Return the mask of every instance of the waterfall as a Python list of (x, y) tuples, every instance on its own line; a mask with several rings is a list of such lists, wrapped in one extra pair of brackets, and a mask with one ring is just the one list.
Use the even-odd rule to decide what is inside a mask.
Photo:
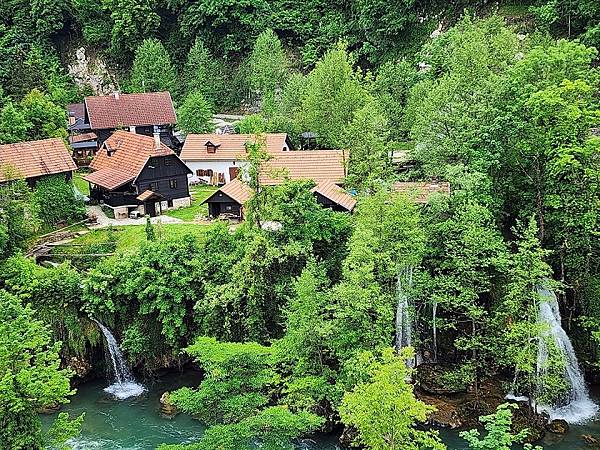
[(570, 339), (561, 325), (561, 319), (558, 302), (554, 292), (543, 286), (538, 286), (538, 292), (540, 296), (539, 317), (539, 322), (547, 324), (546, 329), (542, 331), (539, 341), (537, 364), (538, 381), (544, 373), (548, 364), (549, 351), (546, 340), (554, 343), (565, 364), (564, 375), (569, 384), (569, 392), (565, 399), (557, 405), (547, 406), (539, 405), (540, 409), (547, 412), (551, 419), (563, 419), (570, 423), (581, 423), (593, 417), (598, 412), (598, 406), (591, 400)]
[(125, 399), (131, 397), (138, 396), (146, 390), (144, 386), (136, 382), (119, 348), (117, 341), (109, 329), (96, 320), (92, 319), (98, 326), (102, 332), (107, 342), (109, 354), (113, 369), (114, 378), (114, 383), (105, 388), (104, 391), (111, 394), (118, 399)]
[[(396, 285), (396, 298), (397, 302), (396, 315), (396, 349), (399, 353), (404, 347), (412, 346), (413, 320), (408, 293), (406, 289), (412, 287), (413, 271), (413, 267), (411, 266), (402, 270), (398, 273)], [(416, 351), (415, 360), (407, 361), (407, 364), (411, 367), (421, 362), (421, 355)]]

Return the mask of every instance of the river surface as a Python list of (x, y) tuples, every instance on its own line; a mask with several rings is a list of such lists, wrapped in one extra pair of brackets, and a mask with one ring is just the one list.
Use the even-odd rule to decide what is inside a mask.
[[(204, 428), (200, 422), (184, 414), (179, 414), (173, 419), (168, 419), (161, 416), (159, 398), (164, 391), (175, 389), (182, 386), (196, 386), (200, 380), (198, 374), (190, 371), (179, 375), (171, 375), (160, 381), (153, 383), (146, 383), (147, 391), (140, 397), (123, 400), (116, 400), (102, 390), (108, 385), (105, 380), (94, 381), (80, 386), (69, 404), (61, 409), (75, 415), (86, 413), (81, 435), (70, 443), (75, 450), (152, 450), (162, 443), (190, 443), (198, 440), (202, 435)], [(541, 443), (545, 449), (558, 450), (577, 450), (590, 448), (580, 437), (585, 434), (600, 437), (600, 420), (581, 426), (572, 426), (571, 431), (558, 442), (547, 440)], [(298, 449), (307, 450), (341, 450), (335, 436), (318, 436), (311, 439), (305, 439), (298, 445)], [(440, 433), (449, 450), (468, 450), (456, 432), (441, 430)], [(41, 418), (47, 427), (56, 415), (45, 416)], [(600, 402), (600, 390), (596, 389), (591, 393), (594, 399)]]

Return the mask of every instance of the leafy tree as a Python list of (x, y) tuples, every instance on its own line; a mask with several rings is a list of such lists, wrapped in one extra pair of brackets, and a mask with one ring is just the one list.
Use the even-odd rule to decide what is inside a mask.
[(361, 44), (361, 53), (374, 63), (379, 63), (406, 51), (407, 44), (398, 44), (403, 42), (411, 43), (409, 30), (418, 29), (420, 20), (414, 0), (408, 0), (391, 5), (384, 1), (357, 0), (353, 6), (357, 18), (357, 22), (354, 31), (354, 39)]
[(498, 170), (500, 162), (500, 150), (496, 142), (489, 139), (481, 130), (496, 122), (497, 114), (492, 101), (502, 85), (501, 81), (508, 68), (516, 62), (515, 56), (520, 50), (518, 36), (504, 24), (501, 18), (497, 17), (475, 21), (465, 17), (453, 28), (424, 47), (421, 52), (423, 63), (428, 65), (430, 76), (415, 85), (411, 90), (406, 116), (411, 128), (411, 137), (416, 141), (415, 150), (411, 155), (421, 162), (425, 175), (451, 181), (454, 191), (465, 190), (486, 206), (498, 201), (492, 193), (491, 174)]
[[(446, 316), (450, 327), (456, 328), (453, 340), (455, 350), (463, 351), (474, 377), (466, 382), (474, 381), (475, 394), (478, 395), (478, 381), (483, 372), (492, 368), (495, 355), (491, 351), (494, 343), (488, 337), (494, 334), (493, 327), (493, 316), (490, 312), (494, 299), (494, 293), (500, 284), (506, 268), (508, 255), (505, 245), (489, 210), (473, 201), (462, 201), (454, 197), (449, 208), (440, 207), (438, 211), (431, 211), (429, 217), (430, 223), (428, 229), (429, 244), (425, 264), (432, 269), (432, 277), (427, 295), (436, 306), (438, 318)], [(433, 348), (435, 355), (438, 348)], [(444, 353), (452, 351), (448, 349)]]
[(193, 357), (204, 370), (207, 376), (197, 389), (181, 388), (171, 394), (172, 403), (185, 412), (196, 416), (205, 423), (212, 424), (238, 422), (253, 415), (259, 407), (263, 407), (269, 402), (268, 391), (277, 381), (275, 373), (272, 368), (271, 352), (269, 348), (252, 342), (246, 343), (219, 343), (213, 338), (198, 338), (195, 343), (187, 348), (186, 352)]
[[(554, 287), (550, 281), (551, 269), (544, 260), (549, 253), (541, 247), (537, 236), (538, 230), (535, 220), (531, 218), (527, 225), (522, 225), (516, 232), (519, 238), (517, 252), (511, 257), (507, 275), (506, 293), (502, 305), (501, 313), (499, 318), (502, 322), (499, 326), (503, 330), (504, 342), (502, 360), (505, 364), (513, 365), (517, 378), (517, 387), (533, 396), (538, 394), (537, 389), (538, 384), (544, 380), (537, 380), (537, 360), (539, 341), (542, 329), (538, 322), (540, 297), (539, 288), (542, 284), (549, 288)], [(555, 389), (555, 394), (560, 396), (564, 386), (560, 389)], [(546, 398), (543, 400), (556, 400)], [(538, 393), (544, 395), (543, 391)]]
[(178, 111), (178, 127), (186, 133), (209, 133), (214, 131), (214, 124), (212, 120), (212, 112), (209, 104), (205, 99), (203, 95), (200, 91), (195, 91), (188, 95)]
[(261, 100), (261, 107), (263, 114), (269, 116), (274, 110), (277, 91), (282, 89), (288, 75), (288, 64), (284, 50), (280, 41), (276, 34), (271, 29), (267, 29), (260, 34), (257, 38), (252, 52), (249, 58), (248, 63), (250, 67), (249, 76), (249, 85), (257, 95), (258, 94)]
[[(469, 443), (469, 448), (473, 450), (511, 450), (514, 444), (522, 443), (527, 437), (528, 433), (527, 429), (522, 430), (516, 434), (511, 434), (512, 422), (512, 413), (511, 409), (518, 409), (516, 404), (505, 403), (498, 406), (495, 413), (490, 415), (480, 417), (479, 420), (482, 422), (487, 433), (483, 439), (480, 438), (481, 434), (480, 431), (475, 429), (467, 431), (460, 432), (460, 436)], [(540, 450), (543, 448), (539, 446), (534, 447), (529, 444), (524, 444), (524, 450)]]
[(348, 254), (343, 263), (341, 280), (329, 293), (334, 321), (331, 345), (339, 359), (346, 360), (361, 350), (372, 350), (389, 345), (396, 302), (396, 284), (401, 272), (407, 267), (416, 265), (420, 262), (424, 249), (424, 234), (420, 222), (420, 215), (416, 205), (404, 196), (381, 191), (374, 195), (361, 199), (357, 207), (355, 228), (348, 243)]
[(45, 177), (37, 182), (33, 195), (33, 203), (40, 221), (47, 225), (55, 225), (61, 222), (72, 222), (82, 218), (85, 214), (85, 210), (82, 199), (78, 198), (75, 194), (73, 185), (71, 181), (66, 181), (63, 175), (56, 175)]
[(213, 51), (219, 51), (219, 55), (228, 57), (245, 52), (251, 48), (255, 37), (265, 28), (265, 19), (268, 15), (269, 4), (264, 0), (245, 0), (233, 2), (226, 0), (203, 0), (193, 3), (181, 0), (169, 0), (168, 6), (178, 18), (179, 30), (187, 38), (192, 40), (199, 36)]
[(180, 91), (180, 95), (183, 99), (188, 95), (195, 92), (201, 92), (208, 103), (215, 106), (220, 100), (220, 93), (224, 87), (219, 84), (223, 76), (220, 72), (217, 59), (212, 55), (204, 44), (203, 41), (197, 38), (189, 51), (182, 73)]
[(13, 105), (10, 101), (5, 104), (0, 112), (0, 144), (3, 144), (19, 142), (27, 140), (28, 132), (32, 125), (27, 122), (22, 112)]
[(241, 120), (235, 123), (235, 131), (240, 134), (254, 134), (259, 135), (266, 132), (267, 122), (263, 116), (259, 114), (253, 114), (244, 116)]
[(355, 443), (374, 450), (416, 449), (431, 449), (442, 450), (446, 448), (434, 431), (423, 431), (416, 428), (417, 424), (424, 423), (434, 409), (415, 398), (412, 385), (407, 382), (409, 374), (405, 361), (412, 358), (412, 350), (406, 349), (398, 357), (391, 348), (383, 349), (380, 361), (373, 362), (368, 368), (369, 381), (357, 384), (350, 392), (345, 393), (339, 409), (342, 422), (358, 429), (358, 436)]
[(369, 100), (369, 95), (364, 85), (365, 81), (360, 73), (353, 68), (354, 61), (347, 51), (345, 45), (340, 44), (337, 48), (326, 53), (307, 77), (304, 91), (303, 91), (297, 120), (305, 131), (317, 132), (320, 137), (322, 144), (334, 148), (340, 148), (343, 144), (342, 138), (344, 131), (354, 118), (354, 113), (362, 107)]
[(68, 263), (64, 263), (54, 268), (47, 268), (37, 265), (32, 259), (19, 256), (13, 256), (7, 260), (0, 266), (2, 273), (0, 284), (7, 292), (17, 296), (23, 301), (36, 306), (36, 317), (49, 326), (53, 333), (53, 341), (62, 341), (61, 354), (65, 358), (72, 355), (83, 356), (89, 344), (96, 344), (100, 338), (97, 329), (86, 317), (82, 317), (80, 311), (83, 304), (82, 298), (82, 276), (72, 267)]
[(251, 450), (258, 445), (262, 448), (290, 450), (294, 449), (294, 439), (313, 432), (321, 425), (322, 421), (319, 417), (306, 412), (292, 413), (287, 408), (280, 406), (273, 406), (265, 409), (252, 416), (237, 423), (213, 426), (206, 430), (202, 438), (198, 443), (189, 445), (161, 445), (158, 450)]
[(13, 173), (10, 167), (4, 169), (4, 179), (12, 180), (0, 187), (0, 260), (6, 258), (18, 251), (26, 248), (27, 241), (32, 235), (37, 224), (32, 218), (33, 214), (31, 203), (31, 193), (27, 184), (24, 180), (19, 178), (19, 174)]
[[(189, 255), (198, 255), (197, 242), (193, 236), (185, 235), (178, 238), (153, 241), (145, 241), (137, 253), (117, 256), (102, 261), (94, 268), (84, 282), (84, 298), (86, 311), (108, 323), (120, 323), (128, 325), (138, 317), (144, 319), (144, 332), (152, 338), (154, 345), (151, 353), (145, 348), (143, 353), (131, 356), (139, 358), (150, 358), (168, 349), (178, 349), (187, 344), (188, 337), (194, 334), (194, 321), (192, 307), (198, 299), (199, 271), (199, 261)], [(112, 279), (111, 283), (105, 283), (108, 278)]]
[[(109, 12), (112, 24), (110, 32), (111, 52), (122, 59), (131, 55), (135, 50), (136, 56), (140, 47), (146, 45), (144, 52), (148, 53), (145, 64), (141, 64), (140, 70), (147, 69), (158, 69), (162, 72), (170, 70), (170, 62), (162, 67), (159, 63), (166, 63), (165, 53), (163, 49), (158, 48), (156, 41), (151, 40), (152, 45), (147, 42), (157, 31), (161, 19), (156, 10), (157, 6), (155, 0), (101, 0), (103, 9)], [(133, 85), (134, 92), (148, 92), (160, 90), (169, 90), (171, 86), (166, 87), (166, 80), (154, 81), (147, 80), (145, 89), (141, 82), (143, 74), (141, 71), (133, 83), (140, 83)], [(152, 57), (163, 58), (152, 65)], [(160, 79), (161, 75), (155, 75)], [(157, 89), (153, 86), (161, 86)], [(88, 27), (88, 36), (90, 31)]]
[(169, 91), (173, 90), (176, 85), (176, 73), (170, 58), (162, 43), (157, 39), (145, 39), (136, 49), (130, 78), (129, 89), (132, 92), (146, 92)]
[[(67, 370), (60, 369), (60, 359), (58, 355), (60, 343), (51, 344), (50, 333), (44, 324), (35, 318), (33, 310), (28, 306), (23, 306), (18, 298), (0, 290), (0, 372), (3, 376), (0, 380), (0, 424), (0, 447), (9, 449), (43, 449), (49, 438), (42, 433), (38, 410), (45, 406), (66, 403), (73, 392), (70, 388), (69, 378), (70, 374)], [(59, 433), (58, 427), (53, 430), (50, 437), (63, 442), (77, 433), (82, 417), (72, 427), (63, 414), (55, 424), (70, 428), (69, 433)]]
[(405, 116), (405, 112), (411, 88), (419, 81), (420, 76), (411, 62), (404, 59), (396, 62), (388, 62), (380, 66), (373, 86), (376, 99), (389, 124), (389, 129), (392, 139), (408, 140), (408, 131)]
[(368, 192), (375, 190), (382, 185), (385, 180), (391, 177), (391, 168), (387, 138), (388, 134), (387, 121), (374, 102), (370, 102), (356, 112), (354, 118), (345, 131), (344, 139), (345, 143), (345, 148), (349, 149), (348, 154), (348, 167), (346, 181), (349, 187)]
[(328, 408), (324, 401), (333, 401), (331, 377), (335, 374), (328, 369), (328, 363), (334, 360), (328, 342), (331, 332), (331, 323), (328, 319), (328, 299), (326, 290), (329, 281), (323, 269), (313, 262), (309, 263), (296, 280), (294, 288), (297, 295), (290, 300), (286, 313), (286, 332), (283, 338), (275, 344), (275, 352), (278, 363), (284, 373), (290, 373), (285, 382), (284, 397), (287, 404), (302, 408), (306, 408), (324, 415)]
[(20, 106), (25, 123), (29, 125), (29, 130), (27, 136), (29, 140), (36, 140), (54, 137), (59, 137), (66, 138), (67, 134), (66, 129), (67, 118), (66, 113), (62, 106), (55, 104), (48, 95), (34, 89), (22, 99)]

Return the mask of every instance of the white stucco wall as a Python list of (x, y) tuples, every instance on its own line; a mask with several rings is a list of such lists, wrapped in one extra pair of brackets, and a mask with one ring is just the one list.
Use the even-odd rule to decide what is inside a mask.
[(197, 183), (201, 179), (208, 183), (210, 181), (210, 177), (200, 177), (196, 176), (196, 170), (201, 169), (207, 170), (210, 169), (215, 173), (223, 173), (225, 178), (225, 184), (231, 181), (229, 173), (229, 167), (239, 167), (241, 171), (248, 165), (247, 161), (217, 160), (194, 161), (184, 160), (184, 163), (194, 172), (188, 176), (188, 183)]

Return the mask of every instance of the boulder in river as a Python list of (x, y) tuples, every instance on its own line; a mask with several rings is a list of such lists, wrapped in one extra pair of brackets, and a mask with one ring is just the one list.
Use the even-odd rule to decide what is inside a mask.
[(174, 418), (179, 412), (176, 406), (171, 403), (169, 390), (162, 394), (160, 398), (161, 408), (161, 414), (168, 418)]
[(593, 448), (600, 448), (600, 439), (594, 436), (590, 435), (582, 435), (581, 437), (588, 445), (589, 446)]
[(569, 426), (567, 422), (563, 419), (553, 419), (547, 426), (547, 430), (552, 433), (559, 434), (566, 434), (569, 430)]

